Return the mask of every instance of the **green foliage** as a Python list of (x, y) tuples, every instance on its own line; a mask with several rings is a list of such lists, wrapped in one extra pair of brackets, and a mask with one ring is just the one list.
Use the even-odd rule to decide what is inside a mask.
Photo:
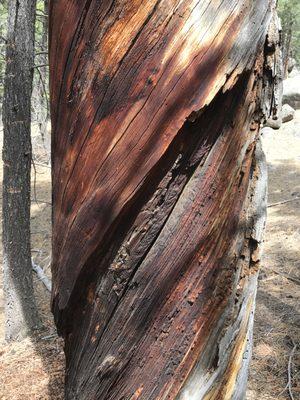
[(35, 65), (33, 86), (34, 86), (32, 102), (33, 118), (38, 121), (45, 120), (49, 115), (49, 103), (48, 105), (49, 94), (48, 83), (49, 79), (48, 56), (48, 0), (37, 0), (36, 9), (36, 20), (35, 43)]
[(291, 31), (291, 49), (292, 55), (296, 60), (299, 67), (300, 63), (300, 0), (278, 0), (278, 9), (279, 15), (281, 19), (283, 31), (283, 36), (284, 40), (287, 36), (290, 29)]
[[(47, 54), (47, 50), (48, 46), (47, 41), (47, 12), (45, 9), (46, 0), (37, 0), (36, 13), (36, 23), (35, 46), (36, 54), (35, 65), (45, 65), (48, 63)], [(2, 102), (5, 70), (5, 59), (6, 35), (7, 19), (8, 15), (7, 10), (7, 0), (0, 0), (0, 103)], [(43, 84), (44, 89), (41, 95), (47, 98), (48, 94), (48, 68), (46, 67), (42, 70), (37, 71), (35, 68), (34, 84), (38, 82), (42, 73), (44, 81)]]

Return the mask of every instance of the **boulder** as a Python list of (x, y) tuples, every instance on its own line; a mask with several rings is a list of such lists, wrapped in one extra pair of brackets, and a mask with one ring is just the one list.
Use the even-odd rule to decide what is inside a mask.
[(300, 72), (297, 66), (295, 66), (291, 72), (290, 72), (288, 76), (289, 78), (293, 78), (298, 75), (300, 75)]
[(294, 108), (295, 109), (300, 109), (300, 74), (297, 75), (289, 78), (283, 81), (283, 104), (287, 104)]
[(282, 107), (282, 123), (285, 123), (290, 121), (294, 118), (295, 114), (295, 110), (288, 104), (284, 104)]
[(280, 117), (275, 119), (271, 117), (267, 119), (265, 123), (264, 122), (264, 127), (266, 127), (271, 128), (276, 130), (280, 128), (282, 123), (281, 115), (279, 116)]

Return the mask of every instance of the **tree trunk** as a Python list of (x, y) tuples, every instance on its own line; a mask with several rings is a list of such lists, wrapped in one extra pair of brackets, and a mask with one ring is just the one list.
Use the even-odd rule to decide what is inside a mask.
[(291, 20), (290, 25), (286, 32), (284, 32), (283, 39), (284, 37), (283, 44), (283, 73), (284, 79), (288, 78), (288, 73), (289, 73), (288, 69), (289, 61), (291, 54), (291, 48), (292, 34), (293, 20), (292, 22)]
[(40, 39), (36, 41), (36, 54), (35, 63), (36, 65), (34, 79), (33, 102), (33, 118), (37, 123), (38, 129), (41, 136), (43, 147), (44, 145), (44, 150), (49, 151), (46, 144), (47, 124), (49, 117), (48, 84), (48, 33), (48, 0), (43, 0), (43, 10), (38, 9), (38, 17), (40, 21), (37, 25), (36, 30), (41, 30), (41, 34), (36, 36)]
[(6, 321), (6, 338), (9, 340), (21, 338), (39, 323), (33, 292), (30, 238), (30, 190), (31, 146), (30, 127), (31, 117), (31, 102), (34, 50), (34, 26), (35, 0), (10, 0), (8, 4), (8, 22), (5, 79), (3, 110), (4, 141), (3, 146), (3, 164), (4, 168), (3, 187), (3, 246), (5, 303)]
[(276, 37), (267, 34), (275, 4), (267, 0), (245, 1), (184, 1), (166, 0), (146, 1), (52, 1), (50, 5), (50, 79), (52, 122), (53, 200), (53, 276), (52, 307), (59, 333), (65, 338), (66, 368), (66, 399), (92, 400), (169, 399), (183, 400), (200, 399), (243, 399), (250, 353), (254, 303), (265, 213), (266, 175), (264, 160), (258, 138), (264, 112), (272, 113), (273, 104), (267, 100), (273, 84), (273, 75), (269, 73), (270, 57), (274, 57)]

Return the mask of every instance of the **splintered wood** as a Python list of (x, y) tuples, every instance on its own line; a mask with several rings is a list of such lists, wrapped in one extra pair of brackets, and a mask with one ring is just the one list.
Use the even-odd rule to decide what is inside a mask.
[[(52, 307), (59, 333), (64, 337), (66, 358), (66, 399), (91, 400), (142, 400), (241, 399), (245, 388), (249, 358), (260, 244), (265, 209), (263, 168), (259, 166), (257, 142), (262, 115), (261, 102), (265, 43), (274, 5), (272, 1), (213, 1), (137, 0), (101, 1), (51, 0), (50, 5), (50, 63), (51, 83), (53, 186), (53, 274)], [(260, 199), (258, 212), (251, 207), (258, 195)]]

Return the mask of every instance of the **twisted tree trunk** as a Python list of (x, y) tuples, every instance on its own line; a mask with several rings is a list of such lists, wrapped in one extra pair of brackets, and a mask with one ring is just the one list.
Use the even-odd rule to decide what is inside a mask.
[(272, 90), (274, 75), (269, 63), (276, 49), (276, 34), (267, 35), (274, 4), (267, 0), (245, 1), (177, 1), (173, 0), (125, 1), (50, 1), (50, 60), (53, 139), (53, 279), (52, 306), (58, 330), (65, 340), (66, 363), (66, 398), (83, 400), (176, 399), (243, 399), (250, 353), (256, 285), (265, 212), (266, 175), (263, 157), (258, 139), (261, 119), (271, 115), (273, 107), (266, 99)]

